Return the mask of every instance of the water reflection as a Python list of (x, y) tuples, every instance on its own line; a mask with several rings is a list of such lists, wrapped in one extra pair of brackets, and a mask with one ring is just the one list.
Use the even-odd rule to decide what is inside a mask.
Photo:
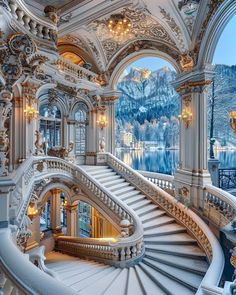
[(178, 150), (162, 150), (152, 151), (132, 150), (116, 150), (116, 156), (128, 165), (136, 170), (142, 170), (162, 173), (169, 174), (173, 174), (177, 168), (178, 163), (179, 159), (179, 154)]
[[(136, 170), (141, 170), (161, 173), (168, 174), (173, 174), (177, 168), (179, 160), (179, 150), (159, 150), (155, 151), (135, 150), (120, 150), (116, 149), (116, 156), (124, 162), (131, 167)], [(215, 155), (220, 161), (220, 167), (223, 168), (236, 167), (236, 151), (218, 151)]]

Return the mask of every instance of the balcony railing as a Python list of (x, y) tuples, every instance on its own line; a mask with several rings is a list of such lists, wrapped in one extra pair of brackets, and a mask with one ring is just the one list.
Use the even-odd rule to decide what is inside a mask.
[(231, 189), (236, 188), (236, 168), (223, 168), (219, 169), (219, 187), (224, 190), (228, 190)]

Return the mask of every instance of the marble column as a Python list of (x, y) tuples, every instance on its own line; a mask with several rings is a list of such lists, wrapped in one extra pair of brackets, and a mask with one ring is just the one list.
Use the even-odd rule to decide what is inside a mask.
[(57, 189), (53, 189), (52, 191), (51, 204), (51, 226), (53, 233), (61, 233), (61, 229), (60, 214), (60, 196), (61, 190)]
[(78, 205), (68, 205), (66, 209), (67, 211), (67, 235), (70, 236), (74, 237), (78, 236)]
[(186, 111), (189, 115), (181, 118), (180, 127), (180, 141), (179, 162), (179, 166), (175, 174), (175, 179), (176, 197), (188, 206), (190, 205), (196, 208), (203, 208), (203, 189), (205, 185), (211, 183), (211, 179), (208, 169), (208, 152), (207, 139), (208, 135), (207, 122), (207, 91), (213, 75), (212, 71), (202, 71), (200, 72), (189, 72), (185, 74), (181, 74), (173, 84), (180, 95), (181, 103), (181, 112), (182, 116)]

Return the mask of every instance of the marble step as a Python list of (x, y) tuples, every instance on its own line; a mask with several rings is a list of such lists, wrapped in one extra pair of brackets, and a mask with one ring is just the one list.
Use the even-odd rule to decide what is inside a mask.
[(152, 252), (157, 253), (161, 253), (173, 255), (181, 257), (188, 257), (193, 259), (206, 260), (206, 256), (204, 252), (196, 245), (191, 245), (185, 244), (183, 248), (183, 245), (172, 245), (164, 244), (166, 245), (158, 244), (146, 244), (145, 247), (146, 250)]
[(149, 204), (142, 208), (138, 208), (140, 209), (136, 210), (136, 214), (140, 217), (141, 217), (148, 214), (153, 211), (157, 210), (158, 207), (157, 206), (153, 204)]
[(145, 199), (143, 200), (133, 204), (129, 205), (134, 211), (136, 211), (142, 208), (143, 208), (148, 205), (152, 203), (151, 200)]
[(84, 170), (89, 173), (92, 172), (101, 170), (110, 169), (109, 166), (96, 166), (84, 165), (80, 165), (80, 167)]
[(119, 274), (116, 278), (110, 285), (107, 289), (103, 294), (106, 295), (121, 295), (126, 294), (127, 287), (128, 273), (128, 269), (126, 268), (124, 268)]
[(161, 273), (165, 276), (179, 283), (196, 292), (203, 278), (203, 276), (184, 270), (171, 266), (161, 263), (151, 259), (145, 257), (143, 260), (143, 263), (151, 267)]
[(68, 286), (74, 288), (74, 286), (76, 287), (79, 282), (100, 272), (107, 268), (110, 268), (110, 266), (105, 265), (95, 268), (89, 269), (86, 271), (81, 273), (75, 274), (74, 275), (69, 277), (70, 278), (63, 279), (63, 283)]
[(167, 295), (167, 293), (162, 290), (159, 285), (156, 284), (143, 270), (140, 266), (141, 265), (137, 265), (134, 267), (137, 275), (141, 283), (142, 287), (145, 292), (145, 295)]
[(144, 224), (153, 220), (157, 220), (155, 219), (158, 218), (164, 215), (166, 215), (166, 212), (164, 210), (158, 209), (157, 210), (150, 212), (148, 215), (140, 216), (140, 219), (142, 222)]
[(137, 194), (137, 195), (132, 196), (128, 198), (128, 199), (124, 201), (128, 206), (131, 206), (132, 204), (136, 204), (146, 199), (146, 196), (141, 194)]
[(108, 179), (107, 181), (107, 179), (102, 182), (101, 182), (104, 186), (108, 188), (114, 185), (125, 182), (125, 180), (118, 175), (116, 176), (114, 176), (112, 180)]
[[(120, 273), (123, 270), (119, 268), (115, 268), (113, 271), (106, 275), (105, 280), (104, 277), (97, 281), (95, 285), (91, 283), (91, 285), (85, 288), (78, 293), (81, 295), (93, 295), (96, 293), (96, 295), (100, 295), (104, 294), (105, 291), (116, 278)], [(95, 291), (96, 289), (96, 292)]]
[(145, 230), (144, 237), (154, 237), (168, 235), (180, 233), (186, 232), (186, 228), (183, 226), (176, 223), (173, 223), (165, 225), (155, 228), (149, 229), (150, 230)]
[(119, 189), (115, 191), (112, 192), (116, 195), (116, 196), (120, 198), (123, 194), (133, 191), (135, 189), (134, 187), (129, 185), (130, 186), (124, 187), (126, 188)]
[(134, 267), (130, 267), (129, 270), (127, 285), (127, 288), (126, 295), (145, 295), (145, 293), (141, 284), (141, 282), (138, 276), (137, 275)]
[(196, 292), (178, 282), (173, 280), (173, 279), (168, 277), (157, 271), (156, 271), (150, 266), (142, 262), (139, 264), (141, 268), (147, 275), (150, 278), (168, 295), (194, 295)]
[(97, 179), (99, 179), (101, 175), (102, 176), (116, 175), (116, 173), (111, 169), (105, 169), (107, 170), (103, 170), (91, 172), (90, 171), (89, 175)]
[(120, 196), (120, 199), (123, 201), (127, 201), (128, 199), (141, 194), (140, 193), (139, 191), (135, 189), (136, 190), (132, 190), (131, 192), (129, 192), (121, 195), (123, 196)]
[(179, 234), (174, 234), (164, 235), (152, 237), (144, 237), (144, 239), (145, 245), (156, 244), (179, 245), (188, 245), (192, 244), (196, 245), (197, 241), (188, 234), (186, 233), (177, 233)]
[(119, 183), (110, 187), (109, 188), (110, 191), (115, 193), (117, 191), (121, 190), (121, 189), (129, 187), (131, 185), (127, 182), (121, 182), (123, 183)]
[(114, 267), (107, 266), (106, 268), (98, 272), (94, 275), (88, 277), (82, 280), (81, 280), (77, 283), (73, 285), (72, 284), (72, 288), (76, 290), (76, 291), (80, 291), (85, 288), (89, 286), (91, 286), (91, 284), (96, 284), (96, 283), (98, 280), (106, 278), (106, 276), (110, 274), (116, 268)]
[(175, 222), (175, 219), (166, 215), (162, 215), (162, 216), (156, 218), (148, 222), (144, 223), (143, 227), (144, 227), (145, 232), (151, 229), (154, 229), (161, 226), (173, 223)]
[(203, 275), (205, 274), (208, 268), (208, 264), (206, 261), (188, 258), (181, 257), (168, 254), (158, 253), (154, 253), (146, 249), (145, 253), (145, 257), (159, 262), (165, 264), (178, 268), (188, 271)]
[(104, 179), (110, 179), (110, 177), (115, 176), (116, 176), (118, 175), (114, 172), (108, 172), (110, 173), (100, 174), (95, 177), (95, 179), (101, 183)]

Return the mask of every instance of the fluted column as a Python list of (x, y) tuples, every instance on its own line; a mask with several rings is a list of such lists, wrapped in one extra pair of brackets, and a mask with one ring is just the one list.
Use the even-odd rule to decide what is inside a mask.
[(66, 209), (67, 211), (67, 234), (68, 236), (72, 236), (74, 237), (78, 236), (78, 205), (68, 205)]
[(60, 212), (60, 196), (61, 190), (57, 189), (53, 189), (52, 191), (52, 195), (51, 200), (52, 200), (51, 205), (51, 225), (53, 233), (56, 233), (61, 232)]
[(198, 208), (203, 206), (203, 189), (206, 183), (211, 183), (207, 165), (207, 154), (208, 150), (207, 139), (208, 135), (207, 122), (207, 94), (208, 86), (211, 82), (212, 72), (208, 71), (202, 71), (200, 72), (193, 72), (182, 75), (179, 76), (174, 84), (178, 93), (180, 94), (181, 104), (180, 142), (179, 159), (179, 167), (176, 172), (175, 177), (176, 197), (181, 201), (187, 205), (191, 205)]

